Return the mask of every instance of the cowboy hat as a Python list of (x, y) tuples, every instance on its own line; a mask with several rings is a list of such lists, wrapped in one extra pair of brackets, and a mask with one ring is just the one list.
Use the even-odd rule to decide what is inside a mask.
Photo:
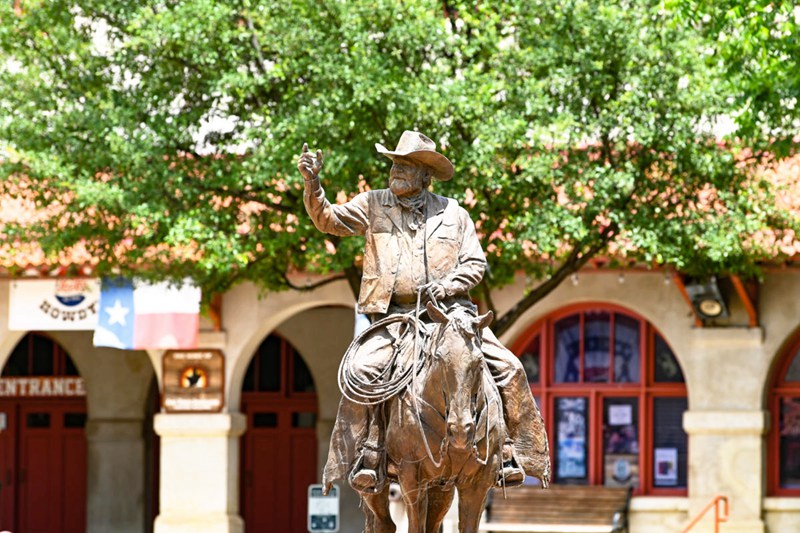
[(407, 130), (403, 132), (395, 150), (391, 151), (379, 143), (375, 144), (376, 150), (394, 161), (397, 158), (412, 161), (427, 167), (432, 171), (433, 178), (440, 181), (448, 181), (454, 176), (454, 168), (451, 162), (443, 155), (436, 151), (436, 145), (433, 140), (421, 133)]

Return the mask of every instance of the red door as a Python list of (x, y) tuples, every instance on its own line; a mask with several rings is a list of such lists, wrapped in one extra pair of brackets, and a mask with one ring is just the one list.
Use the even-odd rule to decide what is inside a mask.
[(242, 411), (247, 417), (247, 430), (242, 438), (241, 505), (246, 530), (261, 533), (307, 533), (307, 491), (310, 484), (318, 483), (316, 423), (317, 401), (311, 376), (301, 356), (284, 340), (270, 335), (255, 354), (246, 374), (242, 397)]
[(16, 503), (16, 494), (17, 464), (16, 455), (17, 429), (17, 403), (12, 401), (2, 401), (0, 405), (0, 417), (4, 418), (5, 426), (0, 433), (0, 529), (15, 531)]
[(58, 400), (23, 400), (0, 403), (0, 412), (6, 413), (8, 422), (6, 430), (0, 436), (0, 457), (3, 481), (0, 491), (0, 527), (13, 531), (32, 533), (78, 533), (86, 530), (86, 488), (87, 450), (85, 434), (86, 409), (84, 400), (62, 399)]
[(307, 425), (314, 417), (315, 406), (304, 406), (297, 403), (290, 408), (265, 402), (249, 402), (244, 410), (248, 418), (248, 430), (243, 442), (244, 466), (244, 507), (243, 512), (248, 530), (266, 533), (303, 533), (307, 531), (307, 489), (309, 485), (318, 482), (316, 464), (317, 442), (315, 425)]

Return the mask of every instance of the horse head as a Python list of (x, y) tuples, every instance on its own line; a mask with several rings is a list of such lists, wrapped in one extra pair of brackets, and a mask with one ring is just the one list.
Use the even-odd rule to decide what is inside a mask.
[(441, 373), (442, 382), (440, 386), (445, 396), (447, 432), (451, 449), (460, 450), (471, 450), (475, 440), (475, 431), (477, 408), (482, 385), (484, 363), (481, 348), (481, 330), (489, 325), (494, 317), (491, 311), (478, 317), (466, 308), (457, 308), (448, 315), (432, 304), (427, 304), (428, 315), (433, 322), (438, 324), (438, 333), (433, 336), (433, 357), (438, 363)]

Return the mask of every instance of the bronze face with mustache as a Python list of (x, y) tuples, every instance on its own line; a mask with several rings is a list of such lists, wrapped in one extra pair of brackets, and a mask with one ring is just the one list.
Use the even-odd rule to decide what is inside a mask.
[(390, 190), (398, 197), (411, 196), (418, 194), (429, 186), (431, 181), (430, 172), (427, 168), (409, 161), (404, 161), (396, 160), (390, 169), (389, 186)]

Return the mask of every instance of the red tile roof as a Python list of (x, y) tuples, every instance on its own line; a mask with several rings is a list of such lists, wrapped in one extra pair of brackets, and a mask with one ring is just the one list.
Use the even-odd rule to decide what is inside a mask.
[[(30, 275), (63, 274), (69, 269), (80, 271), (84, 275), (90, 274), (97, 262), (83, 242), (62, 251), (54, 258), (48, 258), (36, 244), (24, 243), (0, 236), (0, 273)], [(0, 228), (6, 223), (32, 223), (60, 212), (61, 204), (55, 202), (43, 208), (34, 203), (32, 193), (22, 184), (0, 184)], [(764, 168), (763, 173), (777, 188), (777, 205), (800, 216), (800, 154), (774, 163)], [(761, 233), (753, 237), (769, 246), (773, 257), (800, 260), (800, 236), (788, 231), (779, 236), (772, 233)], [(250, 229), (247, 220), (249, 215), (264, 209), (265, 205), (258, 202), (249, 202), (243, 206), (242, 223), (237, 231), (246, 232)], [(632, 251), (623, 243), (615, 243), (610, 250), (611, 255), (622, 259)], [(190, 246), (180, 250), (169, 250), (174, 256), (195, 257), (200, 253), (197, 246)], [(524, 252), (532, 258), (539, 255), (535, 243), (523, 243)], [(502, 224), (492, 237), (502, 240), (512, 239), (513, 235), (505, 231)], [(155, 246), (147, 255), (151, 257), (167, 251), (167, 246)], [(470, 207), (476, 203), (473, 194), (468, 189), (464, 203)], [(275, 227), (276, 231), (292, 231), (299, 220), (289, 220), (289, 228)], [(485, 216), (481, 214), (475, 224), (479, 232), (485, 220)], [(341, 202), (348, 199), (341, 193), (335, 200)], [(487, 247), (487, 253), (493, 253), (491, 238)], [(363, 181), (359, 183), (359, 190), (366, 190), (367, 186)], [(713, 190), (705, 200), (713, 203)], [(120, 253), (127, 245), (122, 242)]]

